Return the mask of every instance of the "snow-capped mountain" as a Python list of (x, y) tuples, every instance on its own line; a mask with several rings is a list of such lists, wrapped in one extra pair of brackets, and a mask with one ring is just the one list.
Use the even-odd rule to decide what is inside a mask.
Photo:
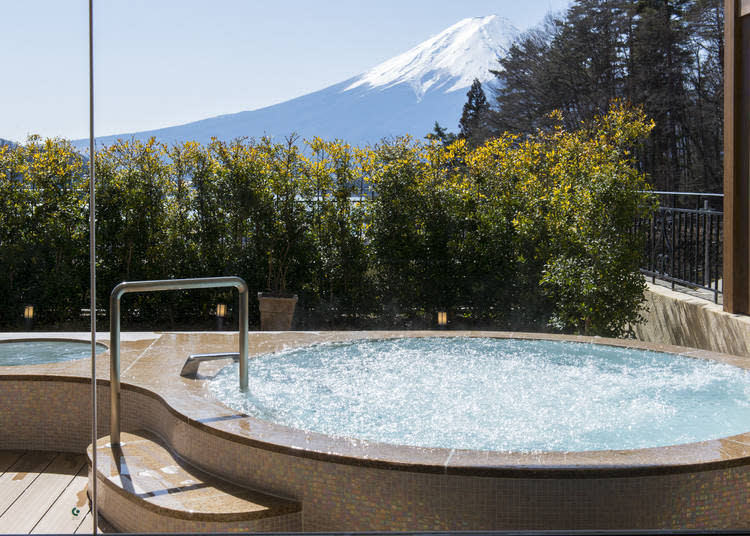
[(518, 32), (508, 21), (495, 15), (484, 17), (465, 19), (416, 47), (377, 66), (357, 77), (347, 86), (346, 92), (363, 86), (370, 89), (391, 87), (401, 84), (410, 85), (419, 100), (429, 91), (455, 92), (470, 87), (475, 77), (484, 82), (493, 78), (489, 69), (498, 69), (497, 58), (505, 54)]
[[(381, 64), (358, 76), (321, 90), (276, 105), (254, 110), (214, 117), (182, 125), (155, 130), (96, 138), (99, 145), (107, 145), (119, 138), (128, 139), (132, 137), (144, 140), (152, 136), (163, 142), (170, 143), (191, 140), (206, 143), (213, 137), (229, 140), (239, 137), (257, 137), (268, 135), (278, 139), (295, 132), (304, 138), (319, 136), (325, 139), (339, 139), (358, 145), (375, 143), (386, 137), (409, 134), (419, 139), (432, 130), (435, 120), (449, 130), (456, 130), (467, 91), (475, 77), (484, 83), (494, 78), (489, 69), (498, 69), (498, 58), (505, 54), (518, 32), (507, 20), (495, 15), (465, 19), (408, 51)], [(83, 150), (88, 146), (85, 139), (73, 143)]]

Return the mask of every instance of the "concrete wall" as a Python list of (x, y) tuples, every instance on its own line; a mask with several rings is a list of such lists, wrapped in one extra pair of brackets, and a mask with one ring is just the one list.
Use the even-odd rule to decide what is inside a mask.
[(649, 283), (646, 298), (648, 310), (645, 314), (646, 322), (635, 329), (638, 340), (697, 348), (718, 352), (750, 357), (750, 316), (731, 314), (724, 312), (722, 306), (709, 301), (671, 290), (667, 288)]

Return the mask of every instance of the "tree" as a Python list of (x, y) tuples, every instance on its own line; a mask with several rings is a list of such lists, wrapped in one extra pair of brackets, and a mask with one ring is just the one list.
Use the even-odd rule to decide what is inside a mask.
[(549, 17), (537, 28), (525, 34), (500, 63), (500, 69), (494, 72), (498, 79), (497, 108), (493, 118), (496, 134), (507, 130), (532, 135), (537, 129), (553, 126), (549, 114), (555, 110), (562, 110), (566, 128), (575, 129), (584, 121), (606, 111), (612, 99), (622, 97), (626, 58), (623, 33), (620, 27), (623, 23), (622, 0), (576, 0), (563, 17)]
[(690, 118), (688, 135), (692, 149), (691, 156), (690, 189), (702, 189), (721, 193), (723, 184), (723, 118), (724, 38), (723, 34), (724, 22), (724, 12), (721, 0), (697, 0), (685, 10), (691, 65), (687, 75), (688, 117)]
[(457, 137), (455, 133), (451, 132), (447, 132), (445, 128), (440, 125), (437, 120), (434, 125), (433, 131), (429, 133), (424, 138), (431, 141), (436, 141), (440, 142), (443, 146), (447, 146), (451, 144), (456, 141)]
[(543, 24), (522, 36), (511, 48), (494, 73), (499, 83), (491, 123), (494, 136), (509, 131), (528, 136), (553, 126), (549, 113), (562, 110), (565, 128), (574, 129), (607, 110), (613, 100), (622, 99), (641, 106), (656, 125), (651, 135), (636, 151), (638, 167), (649, 175), (654, 186), (663, 190), (700, 190), (715, 191), (721, 188), (722, 166), (722, 113), (723, 11), (719, 0), (574, 0), (568, 10), (559, 17), (546, 19)]
[(469, 147), (476, 147), (482, 144), (489, 136), (489, 123), (490, 107), (480, 81), (475, 78), (470, 89), (467, 93), (467, 101), (464, 106), (461, 118), (459, 122), (460, 133), (460, 137), (466, 140)]
[(498, 70), (490, 71), (496, 76), (498, 89), (495, 96), (497, 106), (492, 111), (490, 120), (495, 136), (506, 132), (529, 134), (548, 124), (548, 112), (559, 107), (560, 101), (552, 100), (559, 94), (552, 90), (551, 74), (552, 63), (548, 60), (552, 42), (561, 24), (559, 20), (548, 16), (542, 25), (523, 34), (511, 47), (505, 57), (501, 59)]
[(20, 310), (24, 304), (35, 304), (39, 321), (53, 323), (67, 319), (85, 305), (86, 280), (87, 205), (86, 192), (88, 187), (84, 160), (67, 141), (30, 136), (25, 144), (0, 145), (0, 270), (5, 275), (0, 281), (0, 324), (11, 324), (20, 317)]
[(507, 133), (478, 148), (470, 161), (470, 169), (479, 186), (479, 214), (488, 214), (479, 220), (493, 224), (511, 220), (512, 232), (502, 231), (486, 242), (496, 242), (506, 235), (504, 249), (513, 251), (514, 265), (508, 280), (512, 288), (509, 296), (496, 307), (509, 307), (525, 329), (552, 329), (620, 337), (628, 332), (629, 326), (639, 321), (645, 283), (639, 271), (645, 236), (632, 232), (633, 222), (640, 218), (648, 218), (654, 206), (645, 177), (634, 165), (632, 150), (654, 127), (639, 108), (617, 105), (582, 128), (570, 130), (563, 127), (564, 116), (556, 112), (550, 119), (555, 126), (526, 137), (523, 143), (518, 143), (518, 137)]
[(687, 178), (691, 149), (684, 135), (689, 131), (688, 102), (686, 87), (686, 74), (689, 70), (689, 56), (687, 52), (687, 37), (684, 14), (685, 0), (640, 0), (630, 7), (633, 19), (632, 34), (630, 46), (631, 62), (629, 97), (635, 102), (643, 105), (645, 112), (655, 120), (656, 126), (653, 133), (640, 152), (641, 165), (658, 180), (660, 188), (667, 190), (684, 190), (691, 181)]

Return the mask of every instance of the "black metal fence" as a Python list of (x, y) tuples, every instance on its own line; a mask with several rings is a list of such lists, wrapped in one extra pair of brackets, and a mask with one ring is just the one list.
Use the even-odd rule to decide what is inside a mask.
[(722, 292), (723, 234), (723, 194), (690, 193), (678, 192), (652, 192), (659, 197), (660, 206), (651, 219), (637, 222), (636, 231), (647, 235), (646, 248), (641, 271), (655, 280), (660, 279), (671, 283), (673, 289), (678, 285), (712, 291), (715, 303)]

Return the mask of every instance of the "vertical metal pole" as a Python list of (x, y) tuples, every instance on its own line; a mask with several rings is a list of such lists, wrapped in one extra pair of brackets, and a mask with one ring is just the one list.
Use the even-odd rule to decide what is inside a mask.
[(120, 333), (120, 299), (121, 295), (116, 286), (110, 297), (110, 442), (112, 446), (116, 446), (120, 444)]
[(693, 228), (692, 237), (694, 241), (695, 247), (693, 262), (694, 283), (698, 283), (698, 271), (700, 264), (698, 261), (700, 260), (699, 253), (700, 255), (700, 236), (701, 222), (700, 220), (701, 216), (697, 212), (691, 216), (690, 220)]
[(712, 243), (716, 244), (713, 272), (716, 280), (715, 289), (715, 303), (718, 303), (719, 283), (721, 280), (722, 288), (722, 295), (723, 293), (723, 262), (720, 263), (720, 257), (723, 251), (721, 248), (721, 244), (723, 239), (723, 203), (722, 206), (722, 215), (716, 217), (716, 222), (714, 236)]
[(89, 228), (90, 242), (89, 246), (90, 280), (90, 303), (91, 353), (92, 442), (92, 461), (91, 498), (91, 510), (93, 522), (92, 534), (96, 535), (98, 531), (97, 484), (97, 430), (98, 426), (97, 403), (96, 374), (96, 253), (95, 226), (96, 217), (95, 188), (95, 148), (94, 125), (94, 94), (93, 29), (93, 0), (89, 0), (89, 123), (90, 133), (89, 156), (89, 193), (90, 197), (89, 208)]
[(656, 219), (658, 216), (658, 212), (654, 212), (651, 216), (650, 221), (650, 264), (649, 268), (652, 272), (652, 284), (656, 283), (655, 282), (655, 274), (657, 270), (655, 259), (655, 255), (656, 241), (655, 237), (656, 227)]
[(677, 250), (675, 242), (675, 228), (677, 224), (676, 220), (677, 216), (675, 209), (676, 205), (676, 197), (673, 195), (672, 211), (671, 216), (671, 243), (670, 266), (670, 270), (671, 290), (675, 291), (675, 285), (674, 281), (675, 275), (675, 255), (677, 254)]
[(240, 359), (240, 390), (247, 390), (248, 386), (248, 360), (249, 344), (248, 340), (249, 290), (246, 285), (243, 290), (240, 290), (239, 297), (240, 312), (238, 329), (239, 333)]
[(704, 200), (704, 228), (703, 232), (704, 236), (704, 285), (710, 288), (711, 281), (710, 280), (710, 242), (711, 238), (710, 229), (710, 225), (711, 221), (709, 211), (709, 200)]

